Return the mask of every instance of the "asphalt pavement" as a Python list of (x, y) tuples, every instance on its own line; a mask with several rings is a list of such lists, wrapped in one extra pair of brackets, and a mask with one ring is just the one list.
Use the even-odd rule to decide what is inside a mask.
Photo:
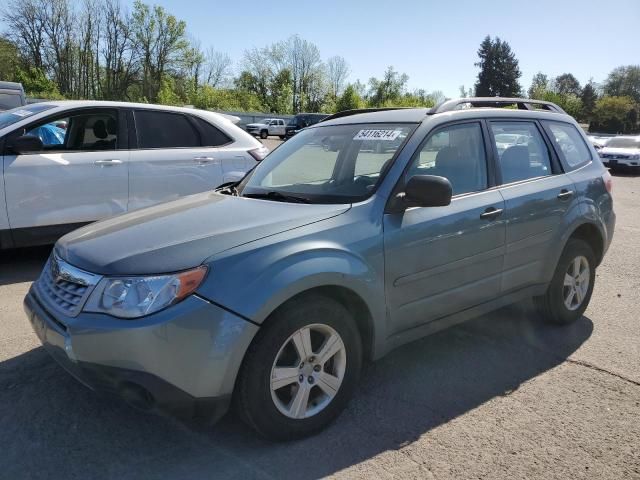
[(213, 428), (184, 424), (174, 419), (138, 412), (118, 401), (88, 390), (55, 364), (41, 348), (22, 311), (22, 299), (47, 258), (49, 247), (0, 252), (0, 479), (40, 478), (93, 479), (159, 478), (308, 479), (330, 476), (345, 478), (459, 479), (463, 478), (640, 479), (640, 176), (614, 176), (614, 196), (618, 222), (614, 241), (598, 272), (593, 298), (585, 316), (571, 327), (553, 327), (542, 323), (528, 302), (508, 307), (398, 349), (380, 361), (366, 367), (359, 389), (349, 407), (329, 429), (314, 437), (294, 443), (274, 444), (263, 440), (231, 414)]

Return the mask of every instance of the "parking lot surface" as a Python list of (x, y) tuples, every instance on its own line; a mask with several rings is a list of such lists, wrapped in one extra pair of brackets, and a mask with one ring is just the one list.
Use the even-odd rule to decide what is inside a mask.
[(183, 424), (174, 419), (140, 413), (115, 400), (92, 392), (73, 379), (50, 359), (40, 346), (22, 311), (21, 301), (46, 259), (49, 247), (0, 252), (0, 478), (120, 478), (260, 478), (387, 478), (458, 479), (463, 478), (628, 479), (640, 477), (640, 177), (614, 176), (614, 195), (618, 224), (613, 244), (598, 271), (593, 298), (584, 318), (566, 329), (543, 324), (528, 303), (512, 306), (400, 348), (365, 370), (360, 387), (347, 410), (327, 431), (307, 440), (285, 444), (266, 443), (231, 414), (213, 428)]

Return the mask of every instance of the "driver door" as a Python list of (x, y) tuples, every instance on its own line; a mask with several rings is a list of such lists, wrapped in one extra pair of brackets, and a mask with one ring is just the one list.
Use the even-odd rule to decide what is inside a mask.
[(480, 121), (448, 125), (429, 135), (415, 156), (402, 181), (406, 182), (412, 175), (436, 175), (448, 178), (452, 185), (453, 197), (450, 205), (442, 207), (412, 207), (400, 213), (384, 214), (385, 289), (391, 323), (390, 333), (397, 333), (461, 311), (497, 297), (500, 293), (502, 268), (505, 251), (505, 235), (506, 229), (503, 212), (505, 203), (497, 189), (489, 189), (487, 161), (489, 157), (485, 130)]

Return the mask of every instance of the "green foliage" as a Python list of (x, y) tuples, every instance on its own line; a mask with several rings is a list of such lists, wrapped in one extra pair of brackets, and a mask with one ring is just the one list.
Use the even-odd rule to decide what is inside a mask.
[(408, 81), (408, 76), (395, 71), (393, 67), (389, 66), (385, 72), (381, 81), (374, 77), (370, 78), (369, 83), (369, 106), (376, 107), (395, 106), (399, 101), (400, 102)]
[(185, 103), (176, 92), (176, 83), (174, 79), (168, 76), (164, 76), (161, 80), (159, 89), (157, 95), (157, 103), (165, 105), (181, 106)]
[(345, 89), (343, 93), (338, 98), (336, 102), (335, 107), (333, 111), (337, 113), (342, 111), (362, 108), (364, 104), (363, 100), (359, 94), (356, 88), (353, 84), (349, 84)]
[(630, 65), (628, 66), (622, 66), (615, 69), (610, 73), (604, 85), (604, 91), (606, 95), (613, 96), (627, 96), (632, 98), (636, 103), (640, 103), (640, 65)]
[(521, 88), (518, 82), (521, 74), (517, 60), (508, 43), (497, 37), (493, 40), (487, 35), (481, 44), (478, 51), (479, 61), (475, 65), (481, 68), (475, 86), (475, 92), (476, 96), (480, 96), (491, 97), (495, 96), (510, 97), (517, 97), (521, 95)]
[(537, 72), (532, 79), (532, 83), (528, 91), (528, 97), (532, 99), (541, 99), (544, 94), (549, 88), (548, 76), (541, 72)]
[(589, 122), (591, 121), (598, 97), (597, 93), (592, 81), (588, 82), (582, 90), (581, 98), (582, 104), (582, 111), (581, 120)]
[(638, 106), (630, 96), (604, 96), (596, 102), (595, 108), (593, 112), (593, 120), (590, 125), (590, 131), (606, 133), (635, 133), (640, 130), (637, 123), (638, 113)]
[(60, 93), (55, 82), (46, 76), (43, 71), (34, 67), (23, 69), (19, 66), (15, 73), (15, 81), (19, 82), (22, 84), (26, 94), (32, 97), (46, 99), (63, 99), (64, 97)]
[(562, 95), (569, 95), (580, 96), (582, 92), (582, 89), (579, 82), (572, 73), (565, 73), (555, 78), (554, 82), (554, 91)]
[(216, 110), (241, 111), (264, 111), (265, 107), (260, 102), (256, 95), (249, 92), (237, 89), (218, 89), (204, 84), (189, 101), (197, 108)]
[(17, 70), (21, 62), (19, 50), (17, 46), (10, 40), (4, 37), (0, 37), (0, 79), (8, 81), (17, 81), (16, 76)]

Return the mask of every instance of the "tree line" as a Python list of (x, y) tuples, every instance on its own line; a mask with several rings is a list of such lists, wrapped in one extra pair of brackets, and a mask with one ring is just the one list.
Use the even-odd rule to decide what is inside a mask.
[[(117, 0), (8, 0), (0, 10), (4, 30), (0, 37), (0, 79), (21, 82), (30, 96), (44, 98), (120, 100), (179, 105), (193, 105), (197, 108), (289, 114), (301, 112), (335, 112), (353, 108), (394, 106), (430, 107), (446, 99), (442, 91), (408, 90), (409, 77), (390, 66), (379, 77), (372, 77), (366, 82), (348, 82), (350, 71), (348, 63), (341, 55), (323, 59), (317, 46), (296, 34), (277, 43), (249, 49), (236, 64), (227, 54), (202, 43), (188, 34), (186, 23), (159, 6), (136, 0), (130, 12)], [(543, 73), (536, 74), (527, 92), (529, 97), (554, 101), (579, 120), (590, 123), (593, 130), (617, 132), (638, 132), (638, 114), (640, 102), (640, 65), (615, 68), (601, 86), (591, 81), (582, 86), (570, 72), (551, 79)], [(461, 96), (524, 96), (517, 57), (507, 42), (487, 35), (478, 49), (478, 79), (473, 89), (460, 88)]]
[(344, 57), (336, 56), (323, 60), (317, 46), (297, 35), (273, 44), (247, 50), (235, 67), (230, 57), (210, 46), (204, 48), (198, 40), (189, 36), (186, 23), (159, 6), (136, 0), (129, 13), (118, 0), (9, 0), (0, 11), (5, 30), (0, 37), (0, 79), (22, 82), (29, 96), (49, 98), (121, 100), (180, 105), (190, 104), (200, 108), (247, 111), (260, 111), (284, 114), (321, 111), (332, 112), (339, 109), (372, 106), (431, 106), (445, 97), (441, 92), (407, 91), (408, 77), (388, 67), (381, 79), (372, 77), (366, 85), (358, 81), (348, 84), (349, 66)]
[[(640, 133), (639, 117), (640, 107), (640, 64), (616, 67), (601, 85), (591, 80), (583, 86), (572, 73), (564, 73), (553, 78), (541, 72), (536, 73), (529, 88), (526, 93), (528, 98), (554, 102), (579, 121), (589, 124), (589, 131), (607, 133)], [(521, 74), (517, 58), (508, 43), (498, 38), (493, 39), (488, 35), (482, 42), (478, 51), (479, 60), (476, 64), (480, 69), (475, 87), (475, 96), (494, 96), (517, 97), (525, 96), (519, 81)], [(460, 87), (464, 97), (464, 87)]]

